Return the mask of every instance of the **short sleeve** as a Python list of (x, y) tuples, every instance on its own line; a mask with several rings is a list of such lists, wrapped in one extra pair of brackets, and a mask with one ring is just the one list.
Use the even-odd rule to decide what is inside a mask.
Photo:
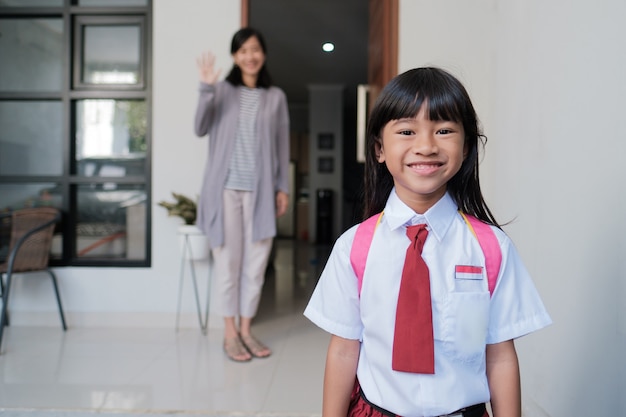
[(499, 229), (497, 233), (502, 251), (502, 262), (498, 279), (490, 304), (490, 322), (487, 339), (487, 344), (493, 344), (520, 337), (545, 327), (552, 323), (551, 319), (541, 299), (531, 278), (511, 240)]
[(355, 226), (344, 233), (336, 242), (334, 246), (314, 291), (304, 312), (305, 316), (320, 328), (332, 334), (348, 339), (361, 340), (363, 328), (360, 316), (359, 299), (357, 284), (357, 278), (350, 263), (350, 250), (356, 228)]

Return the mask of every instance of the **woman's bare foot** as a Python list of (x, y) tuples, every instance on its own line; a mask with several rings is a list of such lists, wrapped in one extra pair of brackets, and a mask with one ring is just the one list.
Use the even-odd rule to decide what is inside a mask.
[(260, 358), (264, 358), (269, 357), (272, 353), (270, 349), (255, 338), (250, 334), (248, 335), (241, 335), (241, 340), (246, 348), (253, 357)]
[(228, 358), (236, 362), (249, 362), (252, 358), (251, 354), (244, 345), (240, 337), (236, 336), (237, 337), (224, 338), (224, 350)]

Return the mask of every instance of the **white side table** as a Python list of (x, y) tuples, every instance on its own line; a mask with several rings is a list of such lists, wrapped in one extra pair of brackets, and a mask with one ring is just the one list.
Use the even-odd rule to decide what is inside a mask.
[[(188, 265), (191, 275), (195, 298), (198, 318), (199, 323), (202, 333), (208, 334), (208, 322), (210, 298), (212, 259), (208, 246), (208, 242), (206, 236), (194, 225), (185, 225), (179, 227), (179, 235), (181, 239), (181, 262), (179, 284), (179, 291), (176, 324), (176, 329), (178, 332), (184, 279), (186, 267)], [(209, 264), (208, 267), (209, 272), (207, 278), (207, 296), (204, 311), (204, 318), (198, 288), (198, 283), (195, 270), (195, 260), (208, 259)]]

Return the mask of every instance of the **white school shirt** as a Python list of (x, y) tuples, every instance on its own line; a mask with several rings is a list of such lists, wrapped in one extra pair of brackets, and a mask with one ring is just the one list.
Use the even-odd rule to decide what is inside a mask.
[[(407, 417), (436, 416), (453, 412), (464, 407), (489, 401), (490, 395), (486, 376), (485, 345), (510, 340), (532, 332), (550, 324), (551, 320), (512, 242), (500, 229), (493, 227), (502, 250), (502, 261), (497, 284), (492, 297), (489, 293), (486, 274), (470, 279), (455, 274), (455, 265), (485, 266), (484, 256), (479, 244), (460, 215), (452, 198), (447, 194), (423, 215), (418, 215), (399, 199), (394, 189), (391, 193), (371, 244), (359, 298), (356, 276), (350, 264), (350, 251), (356, 228), (352, 227), (338, 238), (307, 307), (303, 314), (321, 328), (332, 334), (349, 339), (359, 339), (361, 343), (357, 374), (363, 392), (369, 401), (398, 415)], [(429, 233), (422, 252), (430, 274), (435, 346), (435, 375), (395, 372), (391, 365), (396, 306), (404, 260), (409, 242), (406, 232), (406, 225), (426, 223)]]

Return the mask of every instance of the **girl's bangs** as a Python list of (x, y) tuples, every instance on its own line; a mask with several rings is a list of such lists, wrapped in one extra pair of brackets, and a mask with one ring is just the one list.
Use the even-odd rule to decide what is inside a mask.
[(416, 117), (425, 101), (428, 101), (426, 97), (418, 92), (418, 94), (412, 95), (407, 91), (391, 105), (389, 109), (389, 114), (393, 115), (393, 119), (399, 119), (412, 118)]
[(416, 117), (422, 106), (426, 103), (428, 119), (435, 121), (442, 121), (440, 120), (459, 122), (463, 121), (463, 108), (466, 100), (460, 87), (444, 74), (435, 73), (431, 71), (414, 71), (407, 77), (399, 80), (394, 92), (397, 98), (393, 104), (392, 114), (399, 115), (398, 119)]
[(462, 122), (462, 112), (459, 105), (459, 101), (454, 93), (439, 92), (438, 94), (432, 94), (425, 99), (428, 107), (428, 116), (430, 120), (437, 121), (447, 121)]
[(388, 120), (395, 119), (412, 118), (416, 117), (423, 105), (427, 105), (427, 113), (429, 120), (436, 121), (447, 121), (462, 122), (462, 113), (457, 99), (454, 94), (444, 92), (432, 93), (429, 94), (423, 91), (419, 91), (418, 93), (412, 96), (407, 94), (391, 103), (387, 110)]

